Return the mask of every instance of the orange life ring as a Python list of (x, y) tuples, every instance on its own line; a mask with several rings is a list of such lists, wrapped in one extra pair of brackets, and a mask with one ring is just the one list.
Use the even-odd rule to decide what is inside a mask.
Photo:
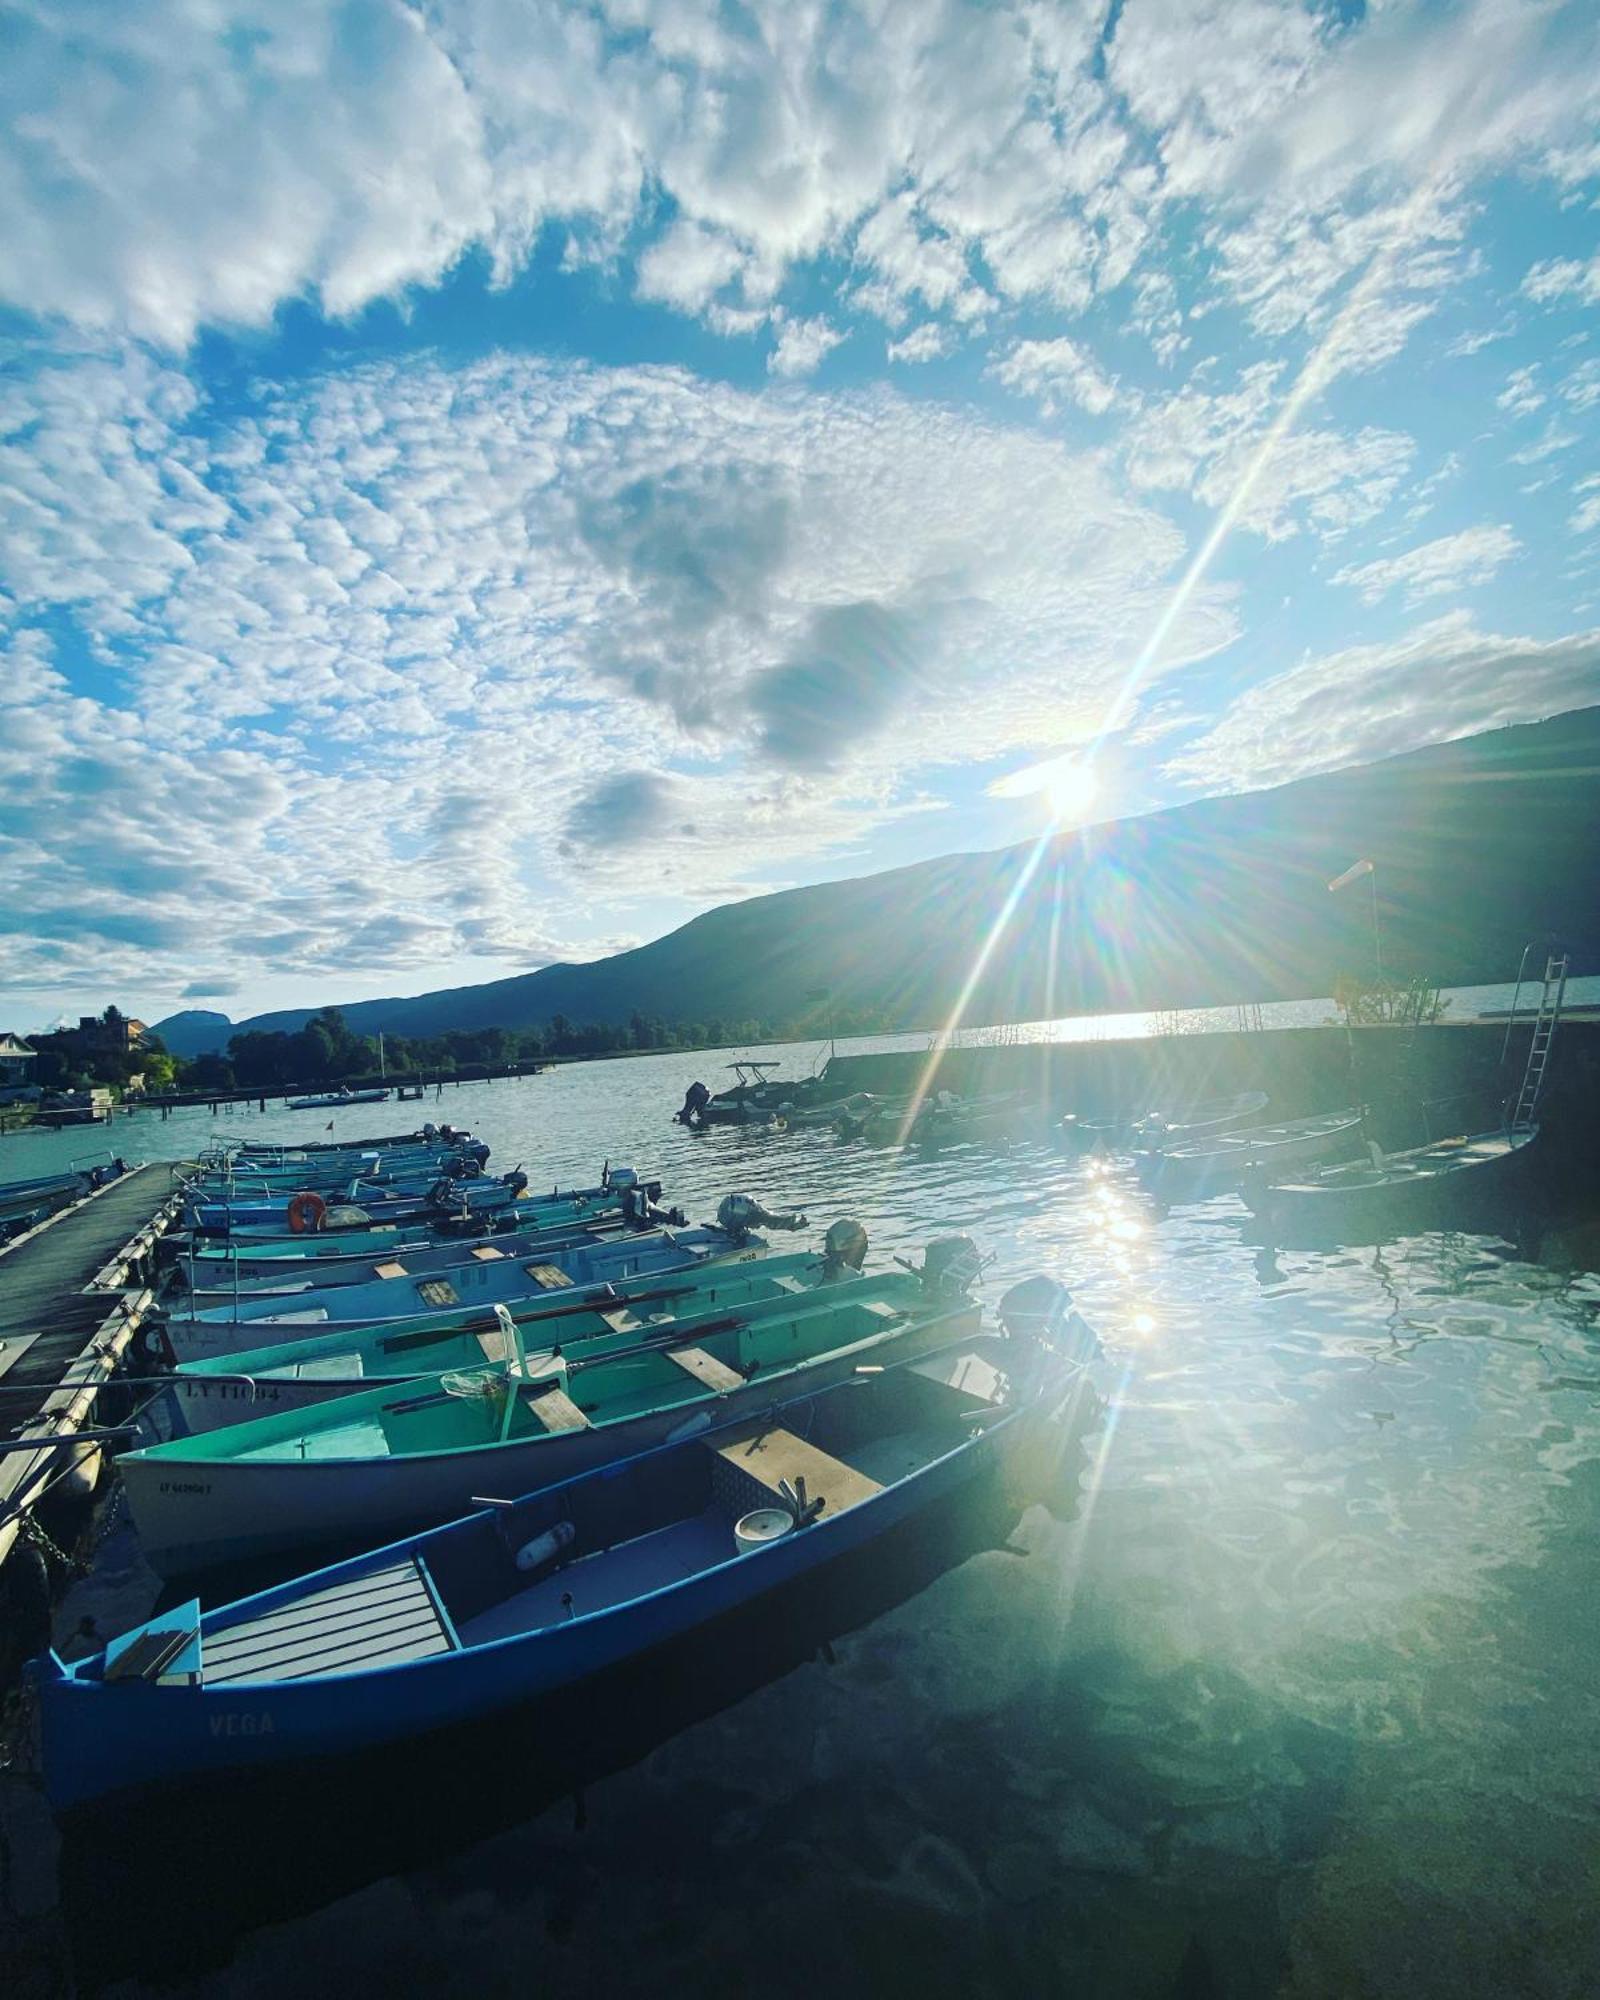
[(323, 1197), (314, 1191), (304, 1190), (292, 1197), (288, 1203), (287, 1216), (289, 1228), (293, 1233), (315, 1232), (321, 1228), (327, 1205)]

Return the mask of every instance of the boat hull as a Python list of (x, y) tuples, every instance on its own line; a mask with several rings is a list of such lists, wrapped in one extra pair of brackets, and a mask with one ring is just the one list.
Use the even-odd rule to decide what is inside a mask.
[(1255, 1137), (1248, 1129), (1199, 1143), (1191, 1150), (1159, 1151), (1140, 1156), (1140, 1174), (1150, 1191), (1169, 1199), (1196, 1199), (1240, 1187), (1248, 1175), (1264, 1172), (1269, 1180), (1315, 1162), (1337, 1160), (1358, 1151), (1361, 1143), (1361, 1115), (1354, 1112), (1334, 1126), (1325, 1124), (1297, 1133), (1287, 1130), (1282, 1138)]
[[(1484, 1133), (1450, 1144), (1460, 1149), (1453, 1163), (1444, 1147), (1415, 1149), (1412, 1153), (1391, 1155), (1382, 1166), (1361, 1170), (1335, 1168), (1323, 1182), (1246, 1185), (1245, 1196), (1266, 1234), (1278, 1242), (1373, 1241), (1433, 1228), (1498, 1229), (1507, 1221), (1507, 1209), (1526, 1187), (1537, 1130), (1522, 1134)], [(1425, 1155), (1440, 1155), (1447, 1163), (1434, 1170), (1417, 1170)]]
[[(992, 1425), (970, 1443), (882, 1494), (872, 1506), (849, 1509), (750, 1556), (737, 1557), (686, 1582), (567, 1625), (391, 1670), (309, 1683), (279, 1682), (177, 1690), (144, 1684), (103, 1685), (52, 1676), (42, 1677), (42, 1722), (47, 1790), (57, 1811), (68, 1812), (107, 1796), (247, 1769), (337, 1756), (402, 1740), (493, 1714), (560, 1691), (773, 1594), (884, 1536), (896, 1526), (1004, 1465), (1024, 1442), (1033, 1412), (1017, 1411)], [(375, 1569), (393, 1554), (382, 1550), (362, 1563)]]
[[(158, 1575), (173, 1577), (298, 1549), (334, 1545), (357, 1547), (408, 1534), (469, 1511), (475, 1497), (523, 1494), (661, 1445), (708, 1406), (677, 1404), (600, 1426), (466, 1449), (371, 1459), (178, 1460), (130, 1454), (117, 1462), (144, 1555)], [(781, 1377), (760, 1376), (715, 1398), (715, 1423), (759, 1411), (773, 1401), (774, 1389), (786, 1400), (851, 1376), (863, 1357), (860, 1342)], [(924, 1319), (894, 1335), (891, 1348), (872, 1347), (873, 1361), (909, 1359), (976, 1334), (980, 1309), (971, 1303)]]

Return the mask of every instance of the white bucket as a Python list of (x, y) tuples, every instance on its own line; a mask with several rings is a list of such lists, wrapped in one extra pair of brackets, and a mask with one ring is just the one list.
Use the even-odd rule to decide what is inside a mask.
[(741, 1554), (751, 1552), (782, 1538), (792, 1532), (794, 1525), (793, 1516), (787, 1509), (779, 1507), (762, 1507), (748, 1513), (736, 1522), (734, 1531), (737, 1548)]

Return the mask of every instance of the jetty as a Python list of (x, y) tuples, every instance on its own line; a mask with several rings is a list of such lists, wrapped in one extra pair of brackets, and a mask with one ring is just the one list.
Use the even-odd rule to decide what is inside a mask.
[[(118, 1368), (154, 1299), (155, 1244), (178, 1210), (174, 1168), (163, 1163), (135, 1167), (0, 1249), (0, 1565), (5, 1563), (38, 1502), (61, 1487), (83, 1496), (92, 1491), (100, 1471), (100, 1432), (93, 1427), (99, 1393)], [(65, 1452), (62, 1441), (78, 1435), (86, 1441)]]

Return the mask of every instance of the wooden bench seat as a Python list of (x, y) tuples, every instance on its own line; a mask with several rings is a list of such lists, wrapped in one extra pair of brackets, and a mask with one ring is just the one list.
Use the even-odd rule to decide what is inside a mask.
[(792, 1487), (803, 1477), (808, 1500), (824, 1499), (826, 1515), (835, 1515), (882, 1492), (881, 1484), (786, 1429), (752, 1429), (716, 1447), (718, 1456), (777, 1496), (785, 1479)]
[(665, 1349), (666, 1357), (683, 1369), (706, 1387), (720, 1393), (727, 1393), (745, 1388), (745, 1377), (704, 1349), (694, 1346), (682, 1346)]
[(564, 1390), (558, 1387), (553, 1387), (529, 1396), (529, 1405), (548, 1433), (570, 1432), (590, 1428), (590, 1420)]

